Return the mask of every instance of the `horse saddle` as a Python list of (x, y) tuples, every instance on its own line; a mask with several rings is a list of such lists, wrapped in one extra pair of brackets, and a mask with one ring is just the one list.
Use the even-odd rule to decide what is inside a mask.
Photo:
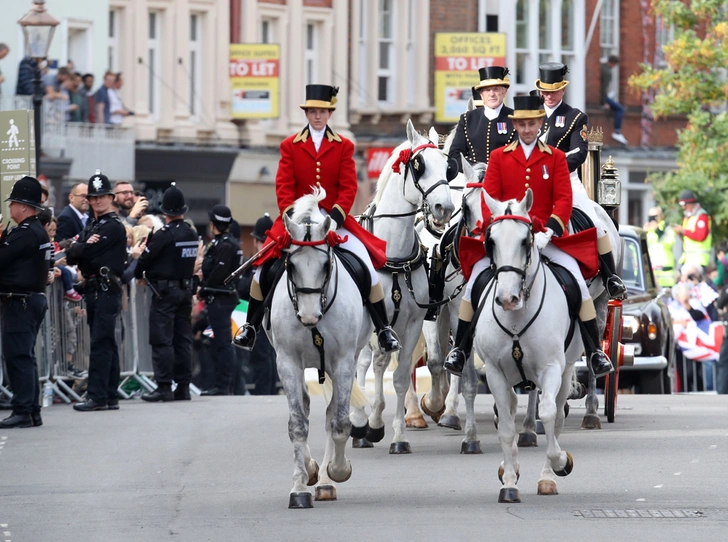
[(265, 300), (268, 302), (269, 293), (274, 290), (281, 278), (285, 269), (285, 260), (282, 258), (268, 259), (263, 265), (261, 269), (260, 280), (260, 287)]
[(572, 233), (577, 233), (586, 230), (595, 226), (593, 222), (589, 216), (583, 211), (577, 207), (573, 207), (570, 222), (572, 229)]
[(578, 320), (582, 301), (580, 289), (576, 280), (572, 274), (564, 267), (551, 261), (543, 257), (543, 263), (549, 268), (561, 287), (566, 297), (570, 320), (569, 330), (564, 345), (565, 350), (572, 341), (575, 328), (575, 324)]
[(471, 293), (471, 302), (474, 307), (478, 307), (482, 301), (481, 298), (486, 288), (495, 276), (495, 269), (491, 266), (482, 271), (476, 278)]
[(371, 287), (371, 275), (367, 266), (355, 253), (339, 246), (336, 246), (334, 251), (342, 265), (353, 279), (359, 289), (363, 302), (369, 298)]
[[(428, 276), (430, 304), (441, 302), (444, 298), (445, 280), (448, 266), (451, 261), (455, 267), (459, 267), (460, 263), (458, 258), (460, 223), (457, 223), (444, 232), (440, 239), (440, 243), (435, 246), (430, 257), (429, 278)], [(441, 306), (429, 308), (424, 320), (435, 321), (439, 313)]]

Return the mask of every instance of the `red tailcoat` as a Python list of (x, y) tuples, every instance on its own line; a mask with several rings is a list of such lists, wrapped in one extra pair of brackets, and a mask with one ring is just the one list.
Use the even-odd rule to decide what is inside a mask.
[[(317, 152), (307, 126), (300, 132), (285, 139), (280, 146), (280, 159), (276, 179), (276, 187), (277, 201), (280, 213), (273, 226), (267, 233), (268, 239), (266, 246), (286, 231), (281, 215), (291, 208), (297, 199), (312, 192), (312, 188), (318, 184), (326, 190), (326, 197), (319, 205), (329, 213), (336, 207), (339, 213), (346, 217), (342, 225), (366, 246), (375, 268), (381, 268), (386, 262), (386, 242), (378, 238), (361, 227), (349, 213), (354, 203), (358, 187), (355, 164), (353, 157), (354, 146), (351, 141), (336, 134), (327, 126), (325, 135)], [(261, 265), (275, 253), (275, 248), (258, 260), (257, 265)]]
[[(533, 193), (533, 204), (529, 214), (534, 224), (534, 231), (542, 231), (547, 227), (554, 231), (553, 244), (577, 259), (585, 275), (589, 278), (598, 272), (598, 259), (596, 241), (596, 230), (593, 228), (569, 237), (567, 229), (572, 210), (573, 198), (568, 167), (564, 153), (539, 141), (527, 161), (519, 140), (507, 146), (492, 151), (484, 181), (484, 190), (497, 201), (521, 200), (529, 187)], [(473, 265), (485, 255), (484, 242), (485, 226), (480, 239), (462, 237), (460, 246), (462, 270), (468, 279)], [(482, 195), (481, 200), (484, 225), (488, 225), (493, 217)]]

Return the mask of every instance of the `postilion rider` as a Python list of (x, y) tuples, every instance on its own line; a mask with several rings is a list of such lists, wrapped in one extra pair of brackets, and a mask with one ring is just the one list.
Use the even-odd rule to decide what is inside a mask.
[(276, 179), (277, 200), (280, 213), (273, 226), (267, 233), (268, 240), (264, 249), (274, 243), (278, 246), (270, 249), (257, 262), (258, 267), (251, 285), (249, 308), (249, 319), (235, 338), (235, 344), (251, 350), (264, 315), (263, 296), (260, 285), (261, 265), (271, 258), (280, 256), (280, 250), (291, 244), (281, 216), (292, 209), (297, 199), (311, 192), (312, 184), (318, 184), (326, 190), (326, 197), (321, 203), (321, 212), (331, 217), (337, 224), (336, 235), (343, 240), (340, 246), (356, 254), (368, 267), (371, 277), (371, 289), (367, 305), (374, 324), (380, 348), (387, 352), (399, 350), (398, 338), (388, 323), (383, 289), (376, 270), (386, 263), (386, 242), (376, 237), (361, 227), (349, 213), (354, 203), (358, 187), (355, 165), (353, 158), (354, 146), (351, 141), (335, 133), (327, 124), (335, 108), (338, 88), (326, 85), (306, 85), (306, 102), (301, 105), (309, 124), (299, 132), (285, 139), (280, 146), (280, 159)]
[[(566, 230), (572, 210), (572, 194), (567, 163), (564, 153), (541, 142), (537, 137), (545, 114), (540, 96), (516, 96), (514, 100), (515, 109), (511, 118), (519, 138), (509, 145), (492, 152), (483, 187), (495, 200), (523, 199), (528, 188), (532, 189), (534, 201), (530, 213), (536, 235), (534, 241), (543, 256), (569, 270), (579, 284), (582, 300), (579, 316), (587, 356), (597, 376), (602, 376), (614, 370), (610, 360), (600, 349), (601, 339), (598, 331), (595, 308), (580, 268), (580, 262), (585, 268), (590, 278), (598, 273), (595, 230), (591, 229), (570, 236)], [(478, 275), (492, 264), (491, 259), (485, 255), (484, 234), (478, 239), (461, 237), (461, 259), (463, 272), (468, 281), (460, 308), (455, 344), (444, 365), (452, 373), (460, 375), (472, 348), (472, 336), (469, 332), (474, 313), (471, 298), (473, 285)], [(491, 218), (489, 209), (481, 196), (484, 224), (488, 224)], [(579, 256), (579, 264), (574, 256)]]

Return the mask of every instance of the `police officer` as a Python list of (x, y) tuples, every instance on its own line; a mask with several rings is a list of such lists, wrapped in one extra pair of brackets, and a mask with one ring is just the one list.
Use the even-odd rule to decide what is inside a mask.
[(10, 217), (19, 225), (0, 237), (0, 312), (2, 324), (2, 352), (14, 394), (11, 401), (12, 414), (0, 422), (0, 429), (19, 427), (25, 428), (42, 425), (39, 400), (39, 376), (34, 350), (36, 339), (48, 305), (44, 294), (50, 268), (52, 248), (48, 235), (36, 215), (41, 206), (42, 185), (35, 179), (26, 176), (15, 183), (8, 198)]
[(114, 195), (110, 180), (98, 170), (90, 179), (88, 185), (88, 199), (95, 218), (87, 222), (87, 226), (79, 235), (78, 241), (72, 244), (67, 251), (68, 264), (77, 264), (85, 280), (83, 288), (91, 337), (88, 378), (88, 398), (85, 402), (74, 405), (74, 410), (81, 411), (117, 410), (119, 406), (117, 391), (120, 378), (120, 362), (118, 346), (116, 342), (116, 326), (121, 307), (122, 286), (120, 278), (124, 272), (126, 257), (126, 231), (113, 206)]
[[(181, 400), (190, 400), (189, 386), (192, 374), (191, 350), (192, 346), (191, 312), (192, 308), (192, 281), (198, 249), (198, 236), (189, 224), (184, 221), (184, 215), (188, 210), (182, 191), (174, 185), (165, 191), (160, 209), (165, 216), (166, 225), (158, 232), (153, 235), (144, 252), (140, 257), (135, 272), (135, 277), (140, 281), (144, 279), (153, 293), (149, 324), (149, 329), (154, 375), (157, 385), (157, 390), (143, 395), (142, 399), (151, 402)], [(178, 384), (173, 394), (172, 387), (173, 380)]]
[(238, 242), (228, 231), (232, 221), (231, 210), (225, 205), (216, 205), (210, 212), (211, 230), (214, 236), (205, 253), (202, 265), (203, 279), (199, 294), (205, 299), (209, 322), (213, 332), (211, 347), (212, 358), (215, 369), (215, 388), (202, 392), (203, 396), (227, 395), (231, 394), (233, 371), (234, 347), (232, 343), (232, 328), (231, 315), (240, 300), (235, 288), (224, 284), (224, 279), (242, 264), (243, 253)]
[(680, 192), (679, 203), (683, 210), (684, 217), (682, 226), (678, 225), (674, 226), (674, 231), (682, 237), (683, 251), (679, 261), (681, 265), (688, 263), (699, 265), (705, 268), (710, 264), (712, 248), (712, 234), (711, 219), (706, 210), (702, 208), (694, 192), (687, 189)]
[(569, 69), (565, 64), (550, 61), (539, 66), (540, 79), (535, 81), (535, 87), (543, 98), (546, 115), (539, 139), (544, 143), (563, 151), (566, 155), (574, 200), (573, 205), (588, 215), (597, 229), (600, 272), (607, 294), (613, 299), (623, 297), (627, 289), (618, 275), (612, 252), (611, 240), (598, 218), (578, 175), (578, 168), (586, 161), (588, 148), (587, 136), (588, 116), (578, 109), (570, 106), (563, 100), (569, 81), (564, 78)]

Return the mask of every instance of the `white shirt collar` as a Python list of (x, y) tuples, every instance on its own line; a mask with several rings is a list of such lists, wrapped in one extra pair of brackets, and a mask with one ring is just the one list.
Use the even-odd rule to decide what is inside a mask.
[(88, 217), (88, 213), (82, 213), (72, 205), (69, 205), (70, 207), (76, 214), (82, 222), (85, 220), (83, 219)]
[(550, 118), (554, 111), (558, 109), (563, 102), (563, 100), (562, 100), (553, 108), (551, 108), (544, 104), (544, 108), (546, 113), (547, 118)]
[(318, 152), (322, 141), (326, 131), (326, 127), (320, 131), (316, 131), (309, 123), (309, 131), (315, 146), (316, 151)]
[(526, 145), (519, 137), (519, 142), (523, 149), (523, 151), (527, 161), (530, 157), (533, 151), (537, 144), (538, 140), (538, 138), (534, 139), (534, 140), (530, 145)]
[(491, 121), (496, 119), (500, 114), (503, 105), (501, 102), (501, 104), (498, 108), (494, 109), (488, 107), (484, 105), (483, 108), (484, 114), (487, 119)]

